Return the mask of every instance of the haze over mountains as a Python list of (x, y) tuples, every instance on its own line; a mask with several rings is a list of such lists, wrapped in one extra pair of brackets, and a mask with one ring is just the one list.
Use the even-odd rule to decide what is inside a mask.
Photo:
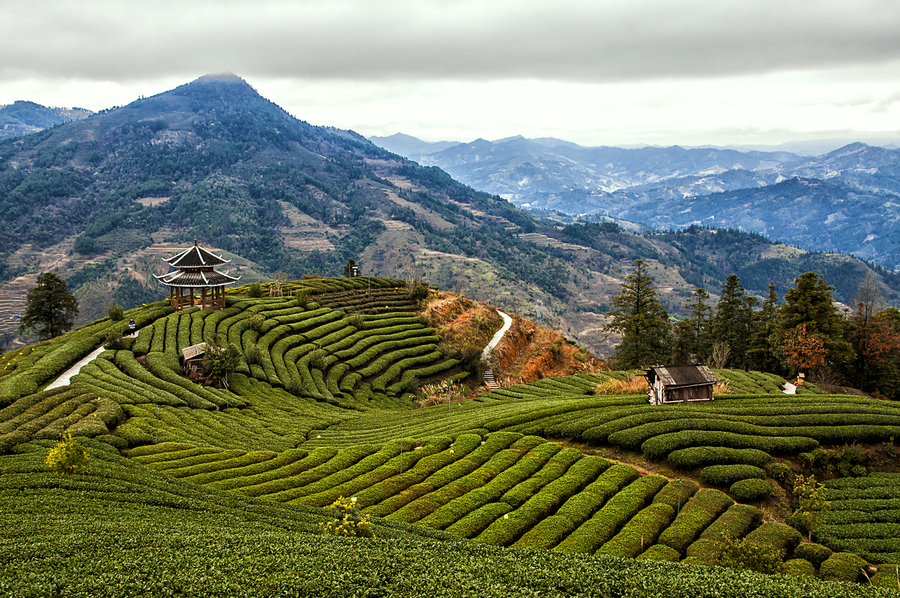
[(499, 195), (526, 209), (556, 211), (571, 215), (599, 215), (632, 221), (652, 229), (682, 228), (693, 225), (736, 228), (809, 249), (849, 253), (896, 270), (900, 265), (897, 223), (900, 218), (900, 151), (854, 143), (814, 157), (783, 151), (741, 151), (714, 148), (648, 147), (630, 149), (610, 147), (583, 147), (562, 140), (515, 137), (491, 142), (481, 139), (468, 143), (427, 144), (401, 134), (372, 141), (426, 165), (436, 165), (470, 186)]
[[(161, 297), (166, 292), (151, 281), (166, 268), (162, 260), (194, 241), (224, 253), (243, 283), (269, 278), (279, 269), (296, 278), (310, 274), (340, 275), (348, 259), (358, 261), (365, 275), (417, 278), (534, 318), (540, 301), (543, 321), (600, 354), (608, 354), (603, 315), (637, 257), (646, 262), (669, 311), (681, 314), (694, 288), (701, 286), (716, 294), (729, 274), (736, 273), (750, 292), (763, 296), (770, 280), (782, 295), (800, 273), (815, 269), (837, 288), (836, 296), (847, 303), (870, 266), (851, 257), (808, 252), (751, 234), (694, 228), (679, 232), (636, 234), (611, 223), (560, 225), (558, 220), (535, 218), (501, 198), (460, 184), (439, 168), (422, 166), (382, 149), (353, 132), (312, 125), (292, 117), (234, 74), (203, 77), (169, 91), (38, 132), (0, 142), (0, 322), (10, 323), (39, 272), (52, 271), (66, 279), (81, 303), (81, 323), (102, 316), (111, 300), (128, 307)], [(609, 180), (667, 184), (691, 169), (716, 169), (709, 152), (674, 150), (665, 174), (642, 173), (624, 159), (642, 151), (618, 150), (620, 165), (605, 175)], [(719, 152), (745, 166), (744, 177), (781, 176), (748, 170), (766, 164), (783, 164), (781, 155)], [(892, 304), (900, 304), (900, 276), (877, 267), (874, 271)], [(565, 144), (551, 149), (577, 156), (581, 149)], [(546, 148), (544, 144), (511, 139), (513, 145)], [(861, 173), (857, 176), (874, 184), (878, 174)], [(626, 196), (621, 209), (641, 203)], [(621, 190), (602, 193), (617, 198)]]

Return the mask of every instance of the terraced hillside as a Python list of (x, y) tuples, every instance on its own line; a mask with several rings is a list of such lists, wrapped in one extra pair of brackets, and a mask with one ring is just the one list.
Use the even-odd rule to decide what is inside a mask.
[[(900, 406), (860, 397), (824, 395), (811, 385), (792, 397), (778, 392), (783, 379), (767, 374), (716, 371), (730, 391), (712, 403), (659, 407), (647, 405), (645, 394), (615, 394), (636, 372), (606, 372), (540, 380), (426, 408), (412, 409), (417, 385), (424, 381), (466, 378), (428, 323), (411, 309), (416, 306), (399, 281), (376, 279), (323, 279), (283, 285), (281, 298), (230, 294), (224, 311), (174, 310), (158, 303), (127, 311), (125, 322), (102, 320), (60, 338), (0, 357), (0, 449), (4, 474), (0, 489), (0, 512), (25, 514), (49, 488), (56, 508), (71, 491), (107, 506), (119, 499), (181, 508), (190, 500), (231, 505), (234, 528), (274, 520), (298, 512), (314, 519), (339, 497), (353, 496), (360, 511), (375, 517), (377, 538), (395, 537), (399, 530), (439, 540), (464, 537), (479, 545), (550, 550), (546, 554), (578, 554), (601, 560), (606, 556), (710, 565), (732, 557), (736, 541), (774, 556), (784, 572), (854, 582), (867, 564), (851, 551), (882, 567), (898, 560), (893, 477), (874, 474), (828, 482), (833, 507), (825, 525), (812, 532), (819, 544), (806, 543), (800, 531), (774, 519), (785, 514), (792, 475), (844, 443), (891, 447), (900, 430)], [(225, 390), (203, 386), (181, 375), (179, 351), (217, 333), (241, 348), (244, 358)], [(35, 464), (64, 430), (91, 439), (93, 465), (85, 473), (57, 481)], [(64, 370), (108, 339), (116, 346), (83, 368), (68, 387), (40, 391)], [(181, 497), (134, 496), (134, 475), (156, 487), (169, 479)], [(135, 339), (114, 340), (133, 316), (142, 330)], [(25, 547), (13, 542), (18, 559), (27, 559)], [(97, 475), (114, 481), (97, 487)]]

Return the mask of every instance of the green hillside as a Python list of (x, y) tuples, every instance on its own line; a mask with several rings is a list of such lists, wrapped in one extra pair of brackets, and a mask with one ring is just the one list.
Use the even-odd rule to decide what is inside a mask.
[[(813, 385), (788, 398), (776, 388), (785, 381), (771, 374), (715, 371), (729, 389), (712, 403), (660, 407), (648, 406), (645, 395), (608, 394), (636, 372), (582, 374), (473, 394), (457, 382), (458, 401), (415, 410), (415, 391), (425, 381), (473, 379), (416, 311), (416, 303), (399, 280), (356, 278), (288, 282), (283, 297), (249, 298), (246, 286), (228, 296), (226, 309), (174, 311), (161, 303), (131, 309), (119, 323), (104, 319), (54, 339), (0, 357), (0, 508), (5, 559), (0, 566), (0, 595), (272, 595), (498, 595), (698, 596), (715, 587), (718, 596), (879, 596), (883, 590), (822, 580), (863, 581), (879, 565), (876, 582), (890, 584), (889, 563), (900, 562), (893, 474), (890, 458), (900, 429), (900, 408), (891, 402), (823, 394)], [(238, 346), (244, 356), (225, 389), (202, 386), (181, 374), (179, 351), (218, 333)], [(831, 510), (810, 543), (787, 520), (794, 474), (826, 473)], [(353, 496), (358, 511), (373, 518), (375, 538), (336, 538), (318, 533), (336, 499)], [(87, 468), (68, 477), (49, 472), (44, 464), (48, 451), (67, 430), (91, 450)], [(117, 344), (83, 368), (68, 387), (40, 390), (105, 341)], [(769, 577), (717, 567), (688, 567), (739, 562), (742, 554), (767, 555), (753, 566), (800, 577)], [(142, 328), (135, 338), (115, 340), (131, 318)]]

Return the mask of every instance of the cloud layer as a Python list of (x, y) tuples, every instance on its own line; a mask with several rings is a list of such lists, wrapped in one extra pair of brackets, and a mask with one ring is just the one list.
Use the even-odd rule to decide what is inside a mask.
[(258, 2), (92, 2), (5, 0), (0, 25), (0, 79), (47, 76), (72, 77), (93, 80), (122, 80), (224, 70), (270, 77), (358, 80), (463, 80), (532, 79), (598, 83), (666, 78), (718, 77), (889, 62), (900, 59), (900, 2), (878, 0), (837, 1), (627, 0), (485, 1), (361, 0), (265, 0)]
[(298, 117), (312, 122), (356, 129), (365, 134), (388, 134), (399, 130), (431, 139), (552, 135), (586, 143), (707, 143), (779, 141), (794, 137), (898, 132), (900, 89), (900, 4), (894, 0), (712, 0), (360, 0), (158, 1), (151, 4), (114, 0), (3, 0), (0, 11), (0, 104), (24, 98), (44, 104), (104, 108), (169, 89), (209, 72), (235, 72)]

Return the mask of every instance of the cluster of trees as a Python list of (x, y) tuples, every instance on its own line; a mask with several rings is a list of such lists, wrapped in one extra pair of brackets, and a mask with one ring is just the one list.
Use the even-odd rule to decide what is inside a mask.
[(672, 319), (659, 299), (643, 260), (636, 260), (634, 267), (623, 283), (621, 292), (613, 299), (606, 331), (622, 335), (614, 360), (617, 368), (637, 368), (659, 363), (706, 363), (713, 367), (751, 369), (789, 375), (808, 373), (821, 380), (851, 384), (869, 392), (879, 392), (892, 398), (900, 397), (900, 309), (886, 308), (879, 283), (868, 273), (860, 285), (849, 309), (839, 309), (833, 295), (834, 288), (815, 271), (799, 275), (780, 303), (774, 283), (770, 283), (767, 297), (762, 301), (746, 292), (738, 276), (733, 274), (728, 277), (717, 302), (713, 305), (711, 293), (698, 287), (685, 307), (689, 316), (679, 320)]

